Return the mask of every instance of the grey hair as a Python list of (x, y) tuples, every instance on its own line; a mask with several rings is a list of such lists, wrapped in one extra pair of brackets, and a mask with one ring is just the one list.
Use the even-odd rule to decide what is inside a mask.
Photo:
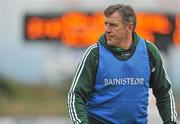
[(111, 5), (107, 7), (104, 11), (104, 15), (107, 17), (109, 16), (115, 12), (120, 12), (118, 13), (122, 16), (123, 22), (128, 23), (133, 23), (133, 30), (135, 30), (136, 26), (136, 16), (134, 11), (132, 7), (128, 5), (120, 4), (113, 4), (115, 5)]

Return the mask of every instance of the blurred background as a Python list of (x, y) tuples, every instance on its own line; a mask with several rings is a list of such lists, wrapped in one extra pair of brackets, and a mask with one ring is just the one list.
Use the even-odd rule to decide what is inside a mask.
[[(110, 1), (100, 0), (0, 0), (0, 98), (0, 124), (71, 124), (66, 107), (67, 101), (67, 95), (76, 67), (82, 56), (86, 48), (97, 41), (99, 35), (103, 33), (104, 29), (103, 11), (108, 5), (120, 2), (131, 5), (135, 10), (137, 14), (137, 32), (148, 40), (153, 41), (157, 45), (161, 52), (167, 72), (172, 82), (175, 99), (176, 101), (177, 111), (180, 112), (180, 39), (180, 0), (114, 0)], [(155, 104), (155, 100), (150, 90), (149, 124), (162, 123)]]

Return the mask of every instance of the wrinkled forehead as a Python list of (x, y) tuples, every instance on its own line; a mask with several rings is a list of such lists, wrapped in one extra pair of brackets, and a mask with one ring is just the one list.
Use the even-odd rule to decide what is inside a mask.
[(117, 12), (112, 13), (111, 15), (107, 16), (105, 16), (105, 22), (118, 23), (123, 22), (121, 15)]

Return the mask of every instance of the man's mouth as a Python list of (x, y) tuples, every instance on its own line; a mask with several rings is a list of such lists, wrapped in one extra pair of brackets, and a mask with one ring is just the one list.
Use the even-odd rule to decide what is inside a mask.
[(113, 36), (109, 34), (106, 34), (106, 38), (112, 38)]
[(107, 35), (106, 36), (107, 39), (110, 39), (114, 36)]

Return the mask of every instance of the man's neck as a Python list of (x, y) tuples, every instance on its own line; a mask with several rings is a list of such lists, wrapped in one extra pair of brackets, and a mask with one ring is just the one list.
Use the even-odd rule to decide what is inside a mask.
[(119, 43), (118, 47), (125, 49), (125, 50), (129, 48), (132, 44), (132, 36), (128, 37), (128, 38), (123, 40)]

